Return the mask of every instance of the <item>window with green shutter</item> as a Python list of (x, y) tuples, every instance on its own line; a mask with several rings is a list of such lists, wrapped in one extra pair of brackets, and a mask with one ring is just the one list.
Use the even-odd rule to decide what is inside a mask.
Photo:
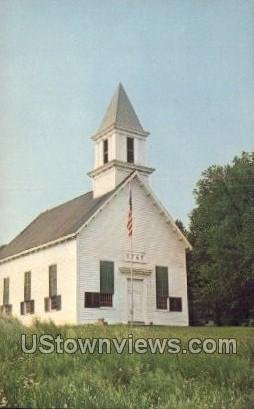
[(29, 301), (24, 301), (20, 303), (20, 313), (21, 315), (30, 314), (34, 314), (34, 300), (27, 300)]
[(110, 261), (100, 261), (100, 292), (85, 292), (85, 300), (84, 307), (87, 308), (113, 307), (114, 280), (114, 262)]
[(3, 296), (3, 305), (9, 305), (9, 281), (10, 283), (9, 277), (5, 278), (4, 277), (4, 281)]
[(24, 273), (24, 302), (23, 300), (20, 304), (20, 314), (23, 315), (30, 314), (34, 314), (34, 300), (31, 299), (31, 271), (29, 271)]
[(52, 297), (57, 295), (57, 265), (53, 265), (49, 266), (49, 296)]
[(61, 295), (57, 294), (57, 265), (55, 264), (49, 266), (49, 296), (44, 298), (44, 306), (45, 312), (49, 312), (54, 310), (57, 311), (61, 310), (62, 306), (62, 299)]
[(166, 267), (160, 266), (156, 266), (156, 305), (158, 309), (167, 309), (168, 290), (168, 268)]
[(114, 263), (110, 261), (100, 261), (100, 293), (103, 294), (113, 294), (114, 292)]
[(55, 295), (57, 296), (52, 296), (51, 299), (51, 310), (57, 310), (57, 311), (61, 310), (61, 295)]
[(31, 272), (29, 271), (30, 272), (25, 272), (24, 277), (24, 301), (30, 301), (31, 299)]

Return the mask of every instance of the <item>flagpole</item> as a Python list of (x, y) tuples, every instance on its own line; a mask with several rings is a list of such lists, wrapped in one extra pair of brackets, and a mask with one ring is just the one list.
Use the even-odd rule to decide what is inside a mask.
[(131, 243), (131, 320), (132, 324), (134, 320), (134, 308), (133, 285), (133, 239), (131, 234), (130, 239)]
[(130, 238), (130, 242), (131, 258), (131, 325), (133, 324), (134, 318), (134, 306), (133, 287), (133, 210), (132, 195), (131, 186), (131, 182), (130, 180), (129, 189), (129, 195), (131, 199), (131, 212), (132, 222)]

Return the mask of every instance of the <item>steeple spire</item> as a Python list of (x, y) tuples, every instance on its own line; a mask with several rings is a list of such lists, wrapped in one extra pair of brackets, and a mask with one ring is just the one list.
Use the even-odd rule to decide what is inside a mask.
[(123, 86), (120, 82), (114, 94), (108, 107), (105, 115), (97, 132), (97, 133), (101, 133), (106, 131), (113, 127), (119, 129), (132, 131), (140, 133), (144, 135), (148, 134), (143, 128)]
[(145, 183), (148, 183), (148, 176), (155, 170), (146, 165), (146, 144), (149, 133), (144, 130), (126, 93), (120, 82), (112, 98), (102, 122), (97, 132), (92, 138), (94, 142), (95, 150), (95, 162), (93, 170), (87, 174), (93, 179), (93, 193), (94, 197), (98, 197), (109, 191), (114, 189), (127, 175), (136, 170)]

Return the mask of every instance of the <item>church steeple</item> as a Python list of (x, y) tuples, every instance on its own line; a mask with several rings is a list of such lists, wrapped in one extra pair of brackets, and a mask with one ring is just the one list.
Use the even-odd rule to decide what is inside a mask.
[(135, 132), (140, 132), (141, 134), (148, 135), (148, 132), (145, 132), (129, 99), (121, 83), (120, 82), (114, 94), (99, 128), (98, 133), (104, 132), (106, 130), (114, 126), (114, 127), (127, 130), (131, 130)]
[(150, 134), (144, 130), (132, 105), (121, 83), (120, 83), (117, 88), (109, 105), (105, 115), (97, 132), (92, 138), (95, 143), (95, 168), (87, 174), (92, 177), (94, 197), (97, 197), (113, 189), (130, 173), (134, 170), (139, 171), (140, 175), (147, 181), (148, 175), (153, 172), (153, 169), (146, 166), (146, 154), (145, 150), (147, 137)]

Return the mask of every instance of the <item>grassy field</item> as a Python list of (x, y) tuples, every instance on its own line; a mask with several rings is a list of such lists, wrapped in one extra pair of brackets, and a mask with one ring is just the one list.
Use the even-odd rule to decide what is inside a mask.
[[(33, 328), (25, 329), (16, 320), (0, 319), (0, 407), (37, 408), (102, 408), (117, 409), (126, 408), (197, 409), (212, 408), (223, 409), (254, 408), (254, 328), (217, 328), (213, 327), (199, 328), (153, 327), (101, 326), (56, 327), (52, 324), (35, 324)], [(136, 337), (180, 338), (184, 344), (191, 337), (238, 338), (238, 351), (236, 355), (209, 355), (202, 353), (197, 355), (185, 354), (128, 354), (127, 351), (121, 355), (115, 353), (108, 355), (76, 353), (72, 355), (55, 353), (46, 355), (38, 352), (32, 355), (24, 354), (21, 350), (20, 334), (25, 332), (41, 334), (48, 333), (55, 336), (60, 333), (66, 338), (71, 337), (127, 337), (131, 333)]]

